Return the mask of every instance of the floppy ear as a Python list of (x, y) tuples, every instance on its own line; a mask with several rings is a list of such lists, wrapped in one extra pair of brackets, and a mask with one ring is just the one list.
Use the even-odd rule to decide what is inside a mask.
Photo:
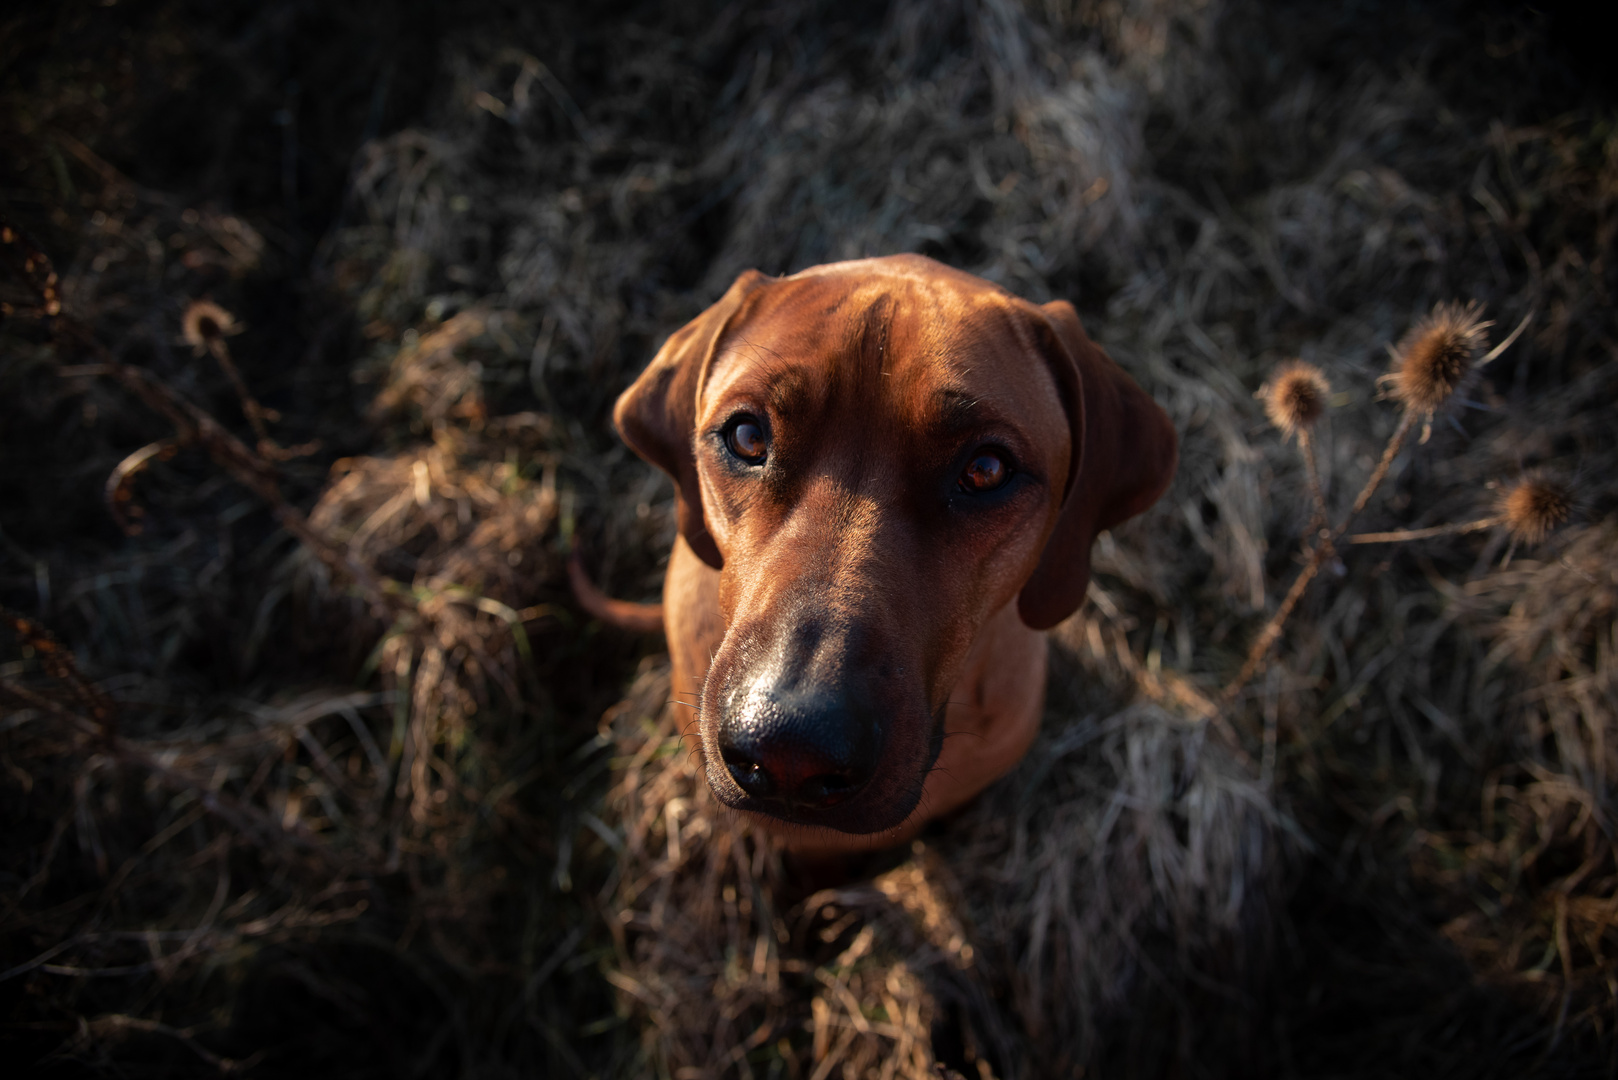
[(720, 300), (668, 338), (646, 369), (616, 402), (613, 420), (624, 442), (640, 456), (669, 474), (675, 480), (678, 528), (694, 552), (709, 566), (719, 569), (724, 561), (706, 527), (693, 448), (693, 439), (698, 392), (704, 372), (718, 342), (746, 297), (770, 278), (753, 269), (742, 274)]
[(1020, 618), (1032, 629), (1048, 629), (1069, 616), (1083, 602), (1089, 577), (1091, 545), (1096, 534), (1145, 510), (1169, 487), (1177, 462), (1177, 436), (1167, 415), (1083, 330), (1072, 306), (1061, 300), (1039, 308), (1050, 331), (1038, 335), (1067, 410), (1073, 444), (1069, 481), (1058, 520), (1035, 571), (1018, 596)]

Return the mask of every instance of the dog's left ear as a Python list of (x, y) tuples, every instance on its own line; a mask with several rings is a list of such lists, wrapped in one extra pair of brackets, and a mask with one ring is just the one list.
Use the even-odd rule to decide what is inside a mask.
[(1034, 629), (1048, 629), (1069, 616), (1083, 602), (1089, 577), (1091, 547), (1096, 534), (1146, 510), (1168, 488), (1177, 464), (1177, 435), (1166, 413), (1085, 333), (1072, 306), (1063, 300), (1041, 306), (1044, 326), (1035, 329), (1064, 401), (1073, 442), (1068, 484), (1060, 514), (1036, 570), (1019, 594), (1018, 609), (1024, 623)]
[(613, 419), (619, 433), (633, 451), (671, 476), (675, 483), (678, 529), (696, 555), (713, 568), (721, 568), (724, 560), (706, 526), (692, 443), (698, 394), (704, 372), (723, 333), (750, 294), (771, 279), (754, 269), (741, 274), (722, 298), (669, 337), (648, 366), (616, 402)]

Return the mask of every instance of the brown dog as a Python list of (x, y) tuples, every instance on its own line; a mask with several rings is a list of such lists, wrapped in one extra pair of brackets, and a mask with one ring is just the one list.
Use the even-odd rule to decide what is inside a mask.
[(676, 700), (695, 702), (707, 777), (718, 800), (780, 833), (800, 853), (825, 854), (891, 845), (974, 796), (1022, 758), (1036, 734), (1044, 690), (1047, 630), (1075, 610), (1085, 595), (1093, 536), (1148, 507), (1168, 485), (1176, 460), (1176, 436), (1165, 414), (1084, 332), (1066, 301), (1036, 306), (980, 279), (917, 255), (823, 265), (781, 279), (745, 272), (717, 303), (671, 337), (616, 405), (615, 420), (626, 443), (676, 481), (679, 532), (669, 562), (662, 604)]

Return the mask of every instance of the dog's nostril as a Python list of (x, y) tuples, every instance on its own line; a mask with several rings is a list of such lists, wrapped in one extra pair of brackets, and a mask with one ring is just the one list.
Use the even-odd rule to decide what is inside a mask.
[(775, 794), (775, 783), (764, 766), (732, 752), (724, 752), (722, 755), (729, 773), (741, 789), (753, 798), (768, 798)]

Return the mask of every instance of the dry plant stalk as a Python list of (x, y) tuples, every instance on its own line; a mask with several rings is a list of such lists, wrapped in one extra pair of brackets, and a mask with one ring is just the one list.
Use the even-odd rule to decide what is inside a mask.
[[(375, 573), (366, 563), (342, 551), (281, 494), (274, 466), (199, 407), (190, 402), (148, 370), (118, 361), (95, 337), (91, 329), (62, 312), (52, 290), (56, 275), (44, 253), (30, 249), (24, 262), (27, 281), (39, 291), (42, 311), (54, 302), (50, 329), (58, 338), (94, 355), (99, 363), (60, 368), (65, 377), (105, 376), (117, 381), (176, 426), (178, 437), (145, 447), (120, 464), (106, 486), (113, 506), (127, 501), (127, 479), (151, 460), (184, 444), (200, 444), (225, 471), (268, 504), (277, 520), (329, 569), (354, 583), (376, 614), (390, 622), (396, 613), (416, 607), (411, 591), (398, 582)], [(217, 358), (229, 358), (222, 339), (233, 323), (229, 314), (212, 304), (187, 310), (188, 333)], [(233, 365), (222, 359), (243, 398), (244, 412), (260, 427), (266, 415), (247, 391)], [(19, 243), (20, 235), (13, 225), (3, 224), (4, 234)]]
[(1297, 360), (1282, 365), (1257, 395), (1263, 400), (1268, 419), (1287, 436), (1296, 436), (1305, 465), (1314, 513), (1305, 535), (1315, 535), (1326, 527), (1328, 514), (1316, 460), (1312, 429), (1328, 410), (1331, 386), (1319, 367)]
[[(1424, 423), (1420, 443), (1429, 441), (1433, 416), (1474, 379), (1480, 368), (1500, 355), (1522, 333), (1534, 315), (1531, 311), (1507, 338), (1480, 359), (1479, 355), (1491, 322), (1482, 320), (1481, 304), (1440, 303), (1405, 335), (1397, 347), (1390, 347), (1391, 371), (1380, 378), (1403, 410), (1375, 466), (1344, 517), (1331, 529), (1325, 529), (1326, 509), (1307, 431), (1323, 412), (1328, 385), (1318, 371), (1297, 361), (1282, 367), (1259, 394), (1264, 400), (1268, 417), (1287, 435), (1297, 433), (1320, 525), (1313, 543), (1304, 542), (1304, 564), (1277, 608), (1253, 642), (1241, 669), (1220, 694), (1220, 703), (1228, 707), (1266, 663), (1272, 649), (1311, 582), (1337, 554), (1337, 544), (1379, 488), (1418, 418)], [(1480, 530), (1505, 523), (1515, 538), (1531, 535), (1542, 539), (1553, 525), (1567, 518), (1568, 505), (1565, 494), (1552, 493), (1542, 484), (1529, 493), (1522, 484), (1509, 495), (1499, 515), (1479, 521), (1412, 531), (1366, 534), (1349, 538), (1351, 543), (1381, 543)]]
[(230, 312), (210, 300), (197, 300), (188, 305), (182, 316), (182, 339), (193, 348), (195, 355), (212, 355), (227, 376), (236, 392), (244, 415), (257, 437), (256, 448), (266, 459), (284, 461), (314, 453), (320, 448), (320, 440), (315, 440), (292, 447), (282, 447), (271, 437), (266, 423), (280, 420), (279, 413), (262, 405), (251, 392), (230, 353), (226, 338), (241, 333), (245, 329)]
[[(449, 774), (431, 748), (459, 737), (469, 716), (488, 699), (486, 684), (492, 681), (510, 701), (521, 702), (530, 654), (524, 623), (555, 614), (549, 607), (530, 605), (518, 611), (487, 592), (516, 595), (517, 566), (534, 551), (557, 515), (554, 470), (538, 488), (520, 482), (504, 462), (465, 472), (455, 462), (470, 451), (464, 437), (440, 427), (438, 446), (403, 466), (370, 467), (378, 459), (337, 463), (336, 476), (370, 481), (360, 499), (382, 490), (393, 495), (383, 506), (368, 509), (362, 523), (345, 521), (356, 485), (337, 483), (309, 516), (286, 500), (272, 462), (311, 452), (317, 444), (283, 449), (268, 437), (264, 422), (276, 416), (256, 403), (229, 356), (224, 338), (240, 328), (228, 311), (209, 301), (194, 302), (185, 310), (183, 334), (196, 350), (214, 355), (228, 375), (260, 440), (254, 449), (147, 369), (121, 362), (55, 300), (55, 275), (46, 256), (26, 243), (14, 225), (0, 224), (9, 243), (26, 248), (22, 278), (40, 297), (39, 313), (49, 308), (49, 329), (58, 342), (92, 354), (99, 363), (57, 368), (63, 377), (109, 376), (173, 424), (178, 434), (134, 451), (114, 469), (105, 486), (108, 509), (126, 533), (139, 533), (142, 510), (133, 502), (132, 482), (143, 468), (189, 444), (200, 446), (231, 476), (266, 503), (277, 520), (325, 570), (353, 587), (384, 634), (376, 658), (387, 692), (408, 701), (409, 724), (390, 749), (390, 759), (398, 762), (396, 793), (418, 829), (442, 807), (446, 786), (462, 798), (476, 795), (444, 780)], [(434, 514), (442, 534), (460, 542), (419, 563), (431, 571), (409, 585), (376, 571), (381, 542), (420, 525), (397, 520), (406, 512)], [(522, 413), (489, 423), (491, 433), (546, 427), (544, 418)], [(455, 368), (436, 347), (427, 356), (437, 369)], [(470, 504), (478, 506), (480, 522), (471, 530), (462, 529)], [(532, 577), (539, 560), (531, 558), (521, 577)], [(97, 718), (113, 715), (98, 704)], [(415, 371), (407, 356), (402, 371)], [(482, 422), (481, 406), (470, 416)]]
[[(359, 920), (387, 874), (409, 874), (412, 923), (432, 935), (480, 901), (479, 886), (448, 854), (470, 829), (489, 819), (522, 837), (525, 850), (544, 853), (553, 842), (548, 829), (508, 797), (507, 777), (486, 791), (467, 783), (468, 718), (497, 690), (522, 707), (534, 690), (524, 621), (555, 615), (554, 609), (521, 601), (547, 573), (541, 552), (557, 515), (554, 469), (541, 484), (520, 476), (511, 452), (547, 424), (533, 415), (502, 416), (472, 434), (446, 429), (432, 447), (377, 469), (373, 458), (345, 464), (344, 473), (366, 473), (373, 490), (325, 502), (306, 515), (285, 498), (273, 459), (286, 456), (263, 432), (273, 413), (258, 408), (226, 351), (222, 326), (234, 324), (222, 307), (188, 311), (187, 328), (227, 371), (260, 438), (256, 451), (148, 369), (119, 362), (80, 320), (42, 301), (55, 282), (48, 259), (33, 251), (24, 262), (41, 304), (6, 314), (47, 317), (59, 375), (108, 377), (172, 424), (177, 433), (125, 457), (106, 482), (108, 507), (126, 531), (139, 530), (141, 513), (130, 487), (142, 468), (193, 444), (264, 502), (298, 543), (311, 577), (336, 579), (359, 599), (360, 628), (381, 630), (382, 692), (316, 693), (283, 707), (247, 706), (203, 723), (125, 734), (114, 702), (80, 674), (70, 653), (34, 619), (0, 609), (0, 619), (33, 654), (48, 683), (0, 672), (0, 711), (6, 714), (11, 777), (32, 788), (34, 776), (69, 782), (68, 813), (53, 832), (38, 872), (6, 896), (0, 920), (17, 939), (54, 942), (1, 967), (4, 979), (154, 978), (164, 986), (220, 956), (247, 957), (264, 945), (310, 940), (319, 930)], [(200, 834), (207, 843), (181, 864), (174, 888), (212, 893), (194, 926), (177, 891), (143, 931), (112, 930), (139, 909), (120, 892), (127, 881), (149, 891), (149, 866)], [(114, 1014), (88, 1019), (65, 1053), (101, 1054), (103, 1044), (131, 1031), (177, 1040), (223, 1072), (249, 1066), (197, 1044), (190, 1029)], [(75, 831), (100, 883), (73, 904), (40, 908), (55, 852)], [(380, 551), (420, 533), (425, 517), (442, 539), (414, 562), (423, 573), (408, 584), (378, 569)], [(153, 798), (158, 806), (183, 808), (132, 854), (118, 843), (145, 822)], [(346, 515), (382, 487), (389, 512), (351, 522)], [(399, 723), (393, 745), (369, 729), (390, 704)], [(75, 350), (98, 362), (63, 368), (58, 358)], [(350, 527), (370, 525), (358, 544)], [(510, 440), (498, 452), (486, 440)]]
[(1393, 543), (1480, 531), (1503, 526), (1515, 544), (1534, 545), (1541, 543), (1557, 528), (1568, 520), (1572, 510), (1572, 500), (1566, 489), (1546, 479), (1536, 477), (1521, 480), (1503, 492), (1498, 501), (1498, 513), (1477, 520), (1413, 529), (1351, 535), (1349, 541), (1356, 544)]
[[(309, 527), (306, 517), (282, 496), (274, 467), (204, 410), (185, 399), (150, 371), (119, 361), (95, 336), (93, 330), (64, 312), (53, 288), (58, 277), (44, 253), (28, 244), (23, 266), (22, 280), (40, 296), (40, 309), (54, 338), (95, 356), (99, 363), (59, 368), (63, 377), (104, 376), (114, 379), (175, 425), (180, 443), (198, 443), (236, 480), (266, 502), (282, 525), (334, 571), (352, 580), (378, 612), (396, 605), (398, 590), (355, 561), (346, 558)], [(127, 477), (167, 447), (154, 444), (159, 449), (145, 448), (120, 464), (108, 486), (109, 497), (116, 503)], [(22, 244), (22, 236), (15, 226), (0, 219), (0, 235), (10, 237), (8, 244)], [(198, 316), (198, 338), (206, 340), (201, 324), (206, 319), (221, 328), (217, 318), (204, 312)], [(222, 343), (222, 328), (212, 340)]]
[(82, 676), (71, 652), (45, 627), (33, 619), (0, 606), (0, 622), (9, 626), (22, 646), (32, 650), (46, 675), (67, 687), (77, 704), (107, 738), (116, 734), (117, 710), (115, 703), (98, 687)]

